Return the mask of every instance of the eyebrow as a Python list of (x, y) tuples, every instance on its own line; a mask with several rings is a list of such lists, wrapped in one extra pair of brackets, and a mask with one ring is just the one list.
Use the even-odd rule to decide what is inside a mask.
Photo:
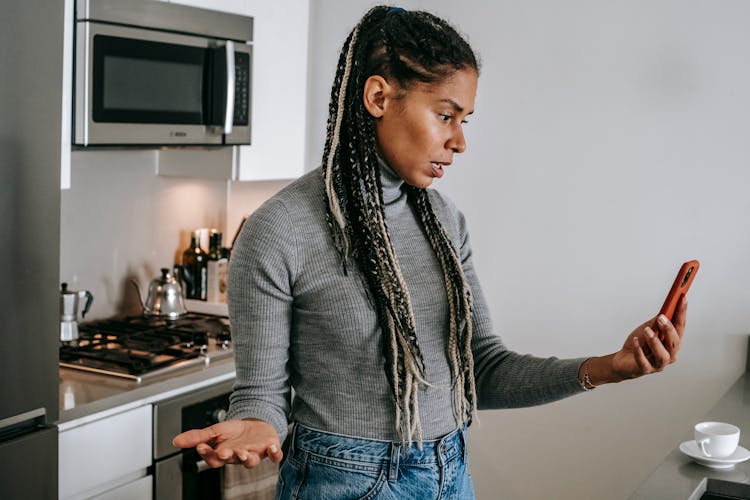
[[(449, 104), (450, 106), (454, 108), (454, 110), (460, 113), (464, 111), (464, 108), (460, 106), (457, 102), (452, 99), (448, 98), (445, 98), (440, 100), (440, 102), (444, 102)], [(475, 111), (471, 111), (467, 113), (467, 115), (471, 115)]]

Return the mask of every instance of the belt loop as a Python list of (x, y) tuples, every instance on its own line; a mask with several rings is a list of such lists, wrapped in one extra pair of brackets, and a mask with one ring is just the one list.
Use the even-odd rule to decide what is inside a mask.
[(463, 458), (464, 462), (468, 467), (468, 432), (467, 425), (464, 423), (461, 429), (461, 437), (463, 448)]
[(391, 453), (390, 460), (388, 468), (388, 482), (395, 482), (398, 478), (398, 470), (400, 458), (401, 443), (391, 443)]

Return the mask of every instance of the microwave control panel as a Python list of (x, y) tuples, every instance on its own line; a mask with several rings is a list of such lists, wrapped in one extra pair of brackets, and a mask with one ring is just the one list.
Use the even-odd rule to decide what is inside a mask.
[(247, 126), (249, 122), (250, 77), (250, 53), (235, 52), (235, 95), (233, 124), (239, 126)]

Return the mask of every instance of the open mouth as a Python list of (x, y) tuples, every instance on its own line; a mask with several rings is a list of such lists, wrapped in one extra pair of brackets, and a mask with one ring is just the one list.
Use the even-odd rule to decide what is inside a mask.
[(435, 177), (440, 178), (444, 175), (444, 164), (442, 164), (437, 162), (433, 162), (431, 163), (433, 172), (435, 176)]

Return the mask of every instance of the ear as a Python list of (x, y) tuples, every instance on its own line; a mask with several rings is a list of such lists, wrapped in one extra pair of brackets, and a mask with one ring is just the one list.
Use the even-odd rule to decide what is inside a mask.
[(382, 117), (385, 112), (389, 100), (395, 89), (389, 84), (385, 78), (379, 75), (371, 75), (366, 81), (364, 85), (363, 98), (363, 102), (366, 109), (373, 117), (378, 118)]

